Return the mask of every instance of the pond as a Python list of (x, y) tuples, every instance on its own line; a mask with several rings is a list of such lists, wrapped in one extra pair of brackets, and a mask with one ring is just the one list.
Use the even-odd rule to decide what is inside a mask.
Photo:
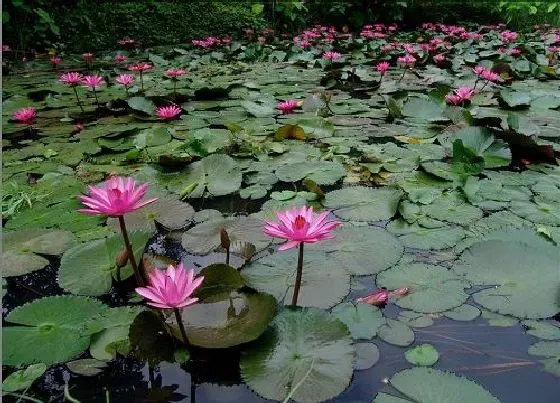
[(7, 401), (154, 402), (183, 401), (197, 402), (324, 401), (349, 402), (555, 402), (560, 392), (560, 170), (556, 162), (560, 149), (559, 30), (548, 28), (517, 34), (497, 25), (463, 27), (427, 24), (413, 32), (377, 24), (350, 35), (327, 27), (313, 27), (288, 40), (270, 31), (240, 40), (210, 37), (179, 46), (143, 49), (123, 40), (119, 50), (92, 54), (39, 57), (21, 64), (4, 48), (2, 187), (3, 392)]

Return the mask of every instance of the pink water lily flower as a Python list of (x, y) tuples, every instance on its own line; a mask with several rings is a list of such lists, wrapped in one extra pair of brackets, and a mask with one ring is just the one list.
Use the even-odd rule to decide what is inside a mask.
[(446, 59), (445, 54), (440, 53), (433, 56), (433, 60), (438, 64), (445, 62)]
[(89, 208), (77, 210), (82, 213), (89, 214), (107, 215), (113, 217), (119, 217), (139, 209), (151, 203), (155, 202), (158, 198), (154, 198), (142, 201), (148, 189), (148, 184), (143, 184), (137, 187), (135, 180), (130, 177), (111, 177), (105, 182), (97, 186), (89, 186), (89, 191), (87, 195), (80, 196), (80, 201)]
[(117, 83), (125, 87), (127, 87), (131, 85), (135, 82), (135, 77), (129, 74), (120, 74), (115, 80)]
[(139, 287), (134, 290), (148, 300), (148, 305), (164, 309), (173, 309), (182, 308), (196, 303), (200, 298), (192, 297), (194, 292), (203, 282), (205, 276), (194, 277), (194, 269), (186, 271), (181, 263), (176, 266), (169, 265), (166, 271), (155, 269), (149, 277), (149, 285), (145, 287)]
[(165, 71), (164, 70), (164, 75), (170, 78), (175, 79), (184, 75), (188, 72), (187, 71), (183, 69), (177, 68), (172, 68)]
[(33, 123), (36, 118), (37, 114), (36, 113), (36, 109), (32, 107), (25, 107), (18, 110), (13, 114), (12, 119), (18, 122), (29, 126)]
[(316, 215), (311, 207), (302, 206), (281, 212), (277, 212), (276, 214), (280, 222), (267, 221), (264, 231), (268, 236), (289, 240), (278, 248), (282, 251), (293, 248), (297, 246), (301, 243), (314, 243), (319, 241), (333, 238), (332, 230), (343, 224), (338, 221), (333, 221), (326, 220), (330, 212), (326, 211)]
[(472, 70), (474, 74), (479, 75), (479, 77), (482, 73), (483, 72), (487, 70), (484, 67), (480, 66), (475, 66)]
[(291, 99), (286, 101), (280, 102), (277, 105), (277, 109), (281, 110), (282, 114), (286, 114), (293, 113), (294, 109), (296, 109), (298, 105), (298, 104), (297, 100)]
[(75, 87), (81, 84), (84, 79), (84, 77), (81, 73), (75, 72), (68, 72), (70, 73), (65, 73), (60, 76), (59, 81), (71, 87)]
[(322, 56), (323, 59), (328, 60), (332, 62), (341, 59), (342, 55), (338, 52), (333, 52), (329, 51), (323, 53)]
[(474, 94), (474, 90), (472, 88), (468, 87), (460, 87), (454, 91), (456, 95), (460, 97), (464, 100), (470, 100)]
[(153, 66), (151, 64), (145, 63), (136, 63), (138, 64), (131, 65), (129, 66), (129, 70), (133, 71), (142, 72), (152, 69)]
[(417, 61), (415, 57), (409, 54), (405, 54), (407, 55), (400, 57), (397, 59), (398, 63), (405, 66), (406, 67), (413, 67), (416, 62)]
[(85, 76), (82, 82), (85, 87), (92, 89), (96, 89), (101, 87), (104, 83), (104, 79), (100, 76), (93, 75), (93, 76)]
[(389, 293), (386, 289), (382, 288), (377, 290), (373, 293), (363, 297), (357, 298), (356, 301), (358, 303), (365, 303), (376, 306), (382, 306), (386, 304), (389, 299)]
[(157, 114), (158, 118), (166, 120), (171, 120), (176, 118), (180, 114), (182, 110), (173, 104), (172, 106), (161, 107), (157, 108)]
[(450, 94), (445, 96), (445, 99), (447, 103), (453, 105), (458, 106), (456, 105), (461, 105), (464, 101), (461, 97), (453, 94)]
[(497, 82), (502, 81), (502, 80), (499, 74), (496, 73), (489, 70), (486, 70), (482, 72), (480, 76), (484, 79), (491, 82)]
[(383, 76), (388, 71), (390, 67), (390, 63), (386, 62), (381, 62), (376, 65), (376, 70)]
[(117, 54), (115, 57), (115, 61), (119, 63), (124, 63), (127, 59), (127, 57), (126, 56), (121, 54)]
[(53, 66), (56, 66), (62, 62), (62, 58), (61, 58), (57, 56), (52, 56), (54, 57), (50, 58), (50, 61)]
[(94, 57), (93, 53), (89, 53), (83, 53), (82, 55), (82, 59), (85, 61), (91, 61), (95, 58)]

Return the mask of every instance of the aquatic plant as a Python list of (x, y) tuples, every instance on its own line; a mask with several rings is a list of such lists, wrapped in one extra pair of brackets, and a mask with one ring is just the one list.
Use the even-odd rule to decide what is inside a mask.
[(81, 73), (75, 72), (68, 72), (70, 73), (65, 73), (60, 76), (59, 81), (67, 85), (73, 89), (78, 104), (83, 114), (84, 110), (78, 95), (77, 88), (83, 81), (84, 77)]

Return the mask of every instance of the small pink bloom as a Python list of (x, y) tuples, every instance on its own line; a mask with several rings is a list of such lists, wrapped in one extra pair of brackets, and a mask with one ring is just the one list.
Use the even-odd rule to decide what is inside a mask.
[(73, 87), (77, 86), (81, 84), (84, 78), (84, 77), (81, 73), (75, 72), (68, 72), (70, 73), (65, 73), (60, 76), (59, 81), (71, 87)]
[(186, 74), (187, 72), (186, 70), (178, 68), (174, 68), (164, 71), (164, 75), (173, 79), (177, 79), (177, 78)]
[(170, 120), (174, 119), (180, 114), (182, 110), (173, 104), (172, 106), (161, 107), (157, 108), (157, 114), (158, 118), (165, 120)]
[(261, 43), (261, 44), (266, 42), (266, 37), (262, 36), (259, 36), (257, 39), (258, 42)]
[(445, 98), (446, 102), (453, 105), (459, 105), (463, 103), (463, 99), (460, 97), (459, 96), (450, 94), (451, 95), (446, 95)]
[(277, 109), (281, 110), (283, 114), (288, 114), (293, 112), (297, 107), (297, 100), (292, 99), (287, 101), (279, 102), (277, 105)]
[(355, 302), (361, 303), (365, 303), (376, 306), (383, 306), (388, 302), (389, 298), (389, 292), (385, 289), (382, 288), (377, 290), (373, 293), (364, 297), (357, 298)]
[(136, 181), (130, 177), (111, 177), (105, 182), (97, 186), (89, 186), (89, 194), (80, 196), (80, 199), (87, 208), (78, 210), (80, 213), (106, 215), (113, 217), (123, 216), (124, 214), (132, 212), (141, 208), (157, 200), (157, 198), (150, 199), (145, 201), (141, 201), (148, 189), (148, 184), (143, 184), (136, 188)]
[(323, 240), (333, 238), (332, 230), (340, 226), (342, 223), (338, 221), (328, 221), (327, 218), (330, 212), (326, 211), (315, 215), (312, 207), (303, 206), (299, 208), (297, 206), (290, 210), (276, 212), (276, 214), (280, 222), (267, 221), (264, 231), (268, 236), (289, 240), (278, 248), (282, 251), (298, 246), (301, 242), (308, 243), (314, 243)]
[(480, 66), (475, 66), (472, 70), (474, 74), (475, 74), (479, 76), (486, 70), (484, 67)]
[(386, 62), (381, 62), (376, 65), (376, 70), (383, 76), (388, 71), (390, 67), (390, 63)]
[(170, 264), (166, 271), (159, 269), (155, 269), (151, 274), (149, 280), (149, 285), (145, 287), (139, 287), (134, 290), (148, 300), (148, 305), (164, 309), (182, 308), (196, 303), (200, 298), (192, 297), (194, 292), (203, 282), (204, 276), (194, 277), (194, 268), (187, 271), (183, 268), (182, 262), (175, 267)]
[(468, 87), (460, 87), (454, 91), (456, 95), (460, 97), (464, 100), (470, 100), (474, 94), (474, 90), (472, 88)]
[(518, 35), (516, 32), (508, 31), (504, 31), (500, 33), (500, 35), (501, 39), (506, 42), (512, 42), (518, 39)]
[(480, 76), (484, 79), (491, 82), (497, 82), (502, 81), (501, 77), (496, 73), (489, 70), (486, 70), (482, 72)]
[(406, 52), (411, 54), (415, 53), (415, 49), (413, 45), (406, 43), (408, 44), (404, 44), (404, 46), (403, 46)]
[(342, 56), (340, 53), (336, 52), (332, 52), (328, 51), (330, 52), (325, 52), (321, 55), (323, 59), (331, 61), (331, 62), (339, 60)]
[(135, 77), (129, 74), (120, 74), (115, 80), (117, 83), (125, 87), (127, 87), (131, 85), (135, 82)]
[(11, 52), (11, 48), (10, 45), (4, 45), (3, 43), (2, 48), (2, 52)]
[(127, 57), (126, 56), (121, 54), (117, 54), (115, 57), (115, 61), (119, 63), (124, 63), (127, 59)]
[(433, 56), (433, 60), (438, 64), (444, 63), (446, 59), (445, 54), (441, 53)]
[(513, 56), (517, 56), (521, 54), (521, 50), (517, 48), (514, 48), (510, 50), (510, 55)]
[(33, 123), (36, 118), (37, 114), (36, 113), (36, 109), (32, 107), (25, 107), (18, 110), (13, 114), (12, 119), (18, 122), (29, 126)]
[(91, 61), (95, 58), (94, 57), (93, 53), (89, 53), (83, 53), (82, 55), (82, 59), (85, 61)]
[(101, 76), (92, 75), (94, 76), (85, 76), (82, 82), (85, 87), (92, 89), (96, 89), (101, 87), (105, 82)]
[(397, 62), (405, 67), (407, 67), (412, 68), (416, 62), (416, 58), (413, 56), (409, 54), (406, 54), (406, 55), (397, 59)]
[(50, 57), (50, 61), (54, 67), (55, 66), (56, 66), (62, 62), (62, 58), (58, 57), (59, 56), (55, 56), (51, 58)]
[(79, 133), (85, 129), (83, 123), (78, 122), (80, 123), (76, 123), (73, 127), (74, 129), (74, 133), (78, 134)]
[(129, 70), (139, 72), (143, 72), (152, 69), (153, 66), (151, 64), (145, 63), (136, 63), (138, 64), (131, 65), (129, 66)]

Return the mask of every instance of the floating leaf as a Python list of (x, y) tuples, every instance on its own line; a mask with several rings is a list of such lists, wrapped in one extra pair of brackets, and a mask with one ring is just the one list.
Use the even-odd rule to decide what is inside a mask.
[(504, 102), (508, 107), (513, 108), (521, 108), (530, 106), (531, 100), (530, 95), (524, 92), (519, 91), (515, 91), (508, 89), (504, 89), (500, 91), (500, 100)]
[[(87, 325), (93, 323), (94, 317), (107, 309), (103, 304), (95, 300), (83, 297), (73, 296), (52, 296), (43, 298), (16, 308), (6, 316), (5, 321), (11, 323), (24, 326), (3, 326), (3, 363), (7, 365), (18, 365), (41, 362), (49, 364), (67, 361), (78, 355), (86, 349), (90, 342), (90, 330)], [(41, 346), (41, 348), (30, 348), (30, 346)]]
[(150, 100), (144, 97), (132, 97), (127, 100), (128, 105), (131, 109), (142, 112), (149, 115), (155, 115), (156, 111), (156, 107), (154, 103)]
[(359, 303), (355, 305), (351, 303), (343, 303), (332, 309), (332, 314), (344, 323), (346, 324), (353, 338), (357, 340), (360, 339), (366, 339), (368, 340), (374, 337), (377, 333), (378, 328), (385, 323), (385, 319), (382, 314), (381, 310), (378, 307), (363, 303)]
[(366, 227), (344, 227), (336, 231), (333, 239), (309, 245), (308, 250), (319, 250), (327, 253), (330, 258), (335, 258), (350, 273), (356, 275), (363, 275), (374, 274), (386, 269), (397, 263), (404, 252), (404, 248), (397, 238), (381, 228), (368, 226)]
[[(324, 253), (313, 251), (309, 251), (304, 254), (303, 273), (303, 279), (298, 301), (298, 306), (309, 306), (323, 308), (329, 308), (340, 302), (349, 293), (349, 275), (335, 259), (331, 259)], [(291, 301), (296, 274), (297, 258), (297, 251), (293, 249), (288, 251), (275, 253), (253, 262), (241, 271), (249, 286), (261, 291), (272, 295), (279, 301), (289, 305)]]
[(544, 340), (555, 340), (560, 339), (560, 328), (555, 321), (545, 321), (528, 320), (521, 322), (526, 330), (526, 333)]
[(464, 252), (458, 264), (454, 267), (454, 271), (463, 275), (475, 285), (492, 287), (481, 290), (474, 294), (474, 301), (493, 311), (522, 318), (545, 318), (555, 315), (560, 309), (559, 302), (557, 298), (558, 284), (558, 248), (536, 236), (527, 237), (522, 241), (514, 241), (490, 240), (475, 244)]
[(145, 360), (152, 364), (158, 363), (162, 361), (173, 362), (174, 340), (169, 334), (159, 315), (151, 311), (144, 311), (137, 316), (130, 327), (129, 338), (133, 354), (140, 359)]
[(413, 343), (415, 338), (414, 333), (409, 326), (399, 321), (391, 319), (386, 319), (386, 323), (378, 328), (378, 337), (388, 343), (399, 346), (407, 346)]
[(415, 365), (420, 366), (432, 366), (437, 362), (439, 358), (439, 354), (432, 344), (422, 344), (409, 349), (405, 353), (405, 357), (407, 361)]
[[(396, 390), (393, 392), (379, 393), (373, 401), (375, 403), (396, 403), (401, 400), (408, 401), (411, 399), (418, 402), (441, 403), (500, 403), (498, 399), (493, 396), (481, 386), (474, 382), (466, 378), (458, 376), (453, 373), (441, 371), (429, 368), (416, 367), (399, 372), (390, 379), (390, 385)], [(406, 399), (399, 399), (398, 396), (406, 396)]]
[(3, 380), (2, 385), (2, 390), (5, 392), (14, 392), (28, 389), (32, 385), (34, 381), (41, 377), (47, 369), (46, 365), (42, 363), (38, 363), (29, 366), (23, 370), (19, 370), (12, 373)]
[(378, 274), (377, 279), (377, 285), (389, 289), (396, 289), (402, 287), (408, 287), (410, 292), (393, 301), (401, 307), (414, 310), (418, 312), (429, 313), (442, 312), (460, 306), (467, 300), (468, 296), (463, 290), (470, 287), (470, 283), (453, 272), (441, 266), (414, 263), (412, 264), (401, 264)]
[(448, 121), (449, 119), (443, 116), (443, 111), (439, 105), (432, 101), (428, 99), (414, 98), (410, 98), (403, 106), (401, 111), (402, 115), (420, 120), (432, 122)]
[(298, 163), (282, 165), (275, 173), (278, 178), (279, 179), (284, 182), (296, 182), (304, 179), (311, 180), (319, 185), (332, 185), (344, 177), (345, 173), (344, 166), (340, 163), (324, 161), (308, 161)]
[(306, 138), (304, 129), (301, 126), (288, 124), (289, 125), (284, 125), (278, 128), (275, 133), (274, 140), (280, 141), (285, 139), (304, 140)]
[(342, 392), (350, 382), (353, 370), (354, 350), (345, 325), (326, 312), (318, 309), (305, 309), (297, 311), (284, 310), (273, 321), (274, 332), (270, 332), (261, 343), (243, 352), (240, 364), (242, 377), (249, 387), (265, 398), (280, 401), (286, 399), (291, 399), (297, 402), (318, 402), (333, 398)]
[(445, 316), (457, 321), (470, 321), (475, 319), (481, 315), (481, 311), (476, 306), (465, 304), (458, 307), (452, 309), (443, 313)]
[[(116, 256), (124, 245), (121, 234), (116, 234), (108, 238), (88, 242), (70, 249), (63, 255), (60, 265), (58, 283), (62, 288), (75, 294), (83, 295), (96, 296), (107, 293), (111, 287), (113, 278), (116, 279), (117, 273)], [(139, 262), (147, 243), (149, 234), (141, 232), (134, 232), (129, 235), (137, 261)], [(121, 278), (125, 279), (133, 274), (131, 263), (121, 269)]]
[(325, 195), (325, 207), (333, 210), (334, 214), (343, 219), (361, 221), (373, 221), (386, 220), (392, 218), (395, 214), (397, 210), (398, 204), (403, 194), (401, 190), (389, 188), (383, 188), (379, 189), (361, 186), (353, 186), (330, 192)]
[(367, 343), (363, 342), (354, 344), (356, 351), (356, 362), (354, 365), (354, 370), (365, 370), (370, 368), (378, 362), (380, 355), (379, 348), (373, 343)]
[(202, 269), (199, 275), (204, 276), (204, 280), (200, 287), (195, 291), (195, 295), (203, 300), (208, 297), (225, 292), (229, 292), (240, 288), (245, 285), (245, 281), (237, 269), (225, 264), (213, 264)]
[(80, 359), (82, 360), (71, 361), (66, 364), (69, 370), (74, 373), (79, 375), (88, 376), (93, 376), (97, 375), (102, 372), (107, 366), (106, 362), (95, 359)]

